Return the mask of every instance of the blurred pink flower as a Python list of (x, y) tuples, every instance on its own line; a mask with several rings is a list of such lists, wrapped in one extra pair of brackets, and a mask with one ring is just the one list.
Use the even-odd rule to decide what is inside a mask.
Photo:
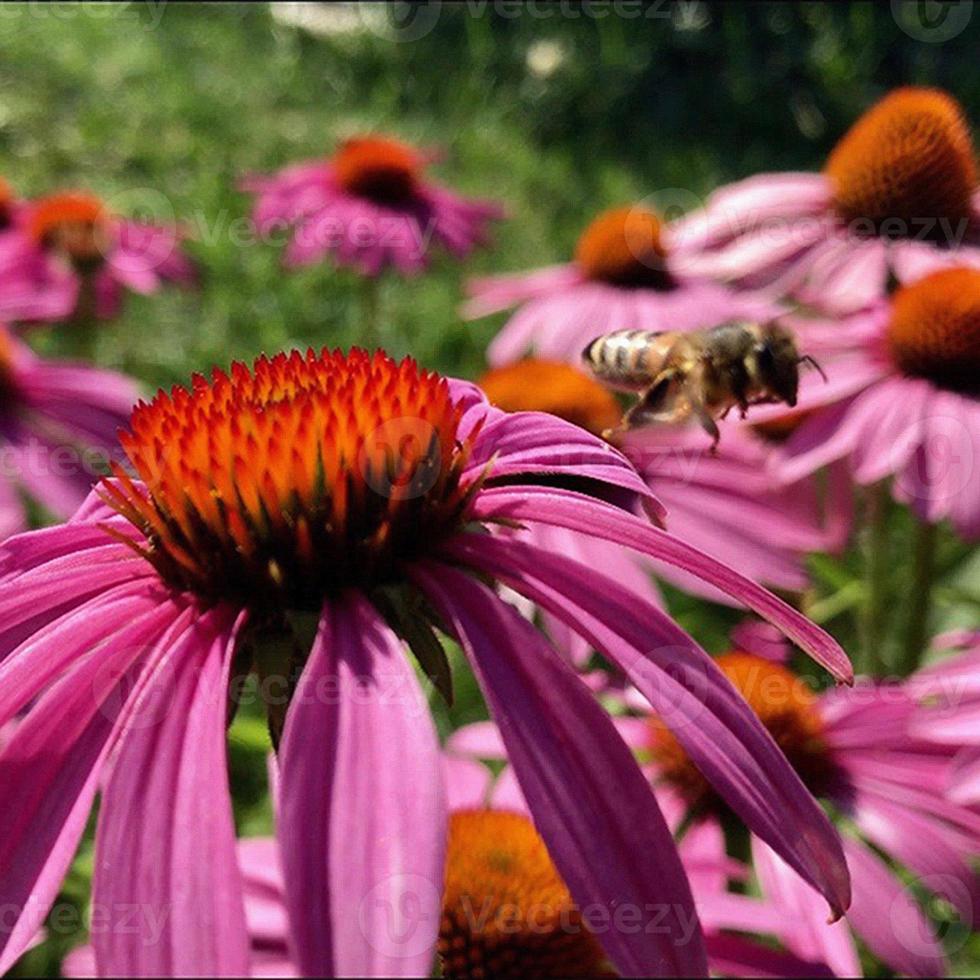
[[(264, 357), (139, 406), (122, 441), (141, 483), (120, 469), (68, 524), (11, 538), (0, 551), (0, 722), (28, 709), (0, 759), (5, 805), (0, 811), (0, 905), (16, 912), (0, 920), (0, 972), (18, 956), (55, 896), (101, 784), (92, 903), (105, 909), (171, 909), (159, 935), (109, 926), (94, 937), (101, 971), (111, 973), (238, 973), (248, 968), (248, 945), (226, 769), (225, 733), (232, 670), (258, 669), (273, 731), (280, 731), (278, 827), (295, 959), (304, 973), (424, 974), (437, 926), (447, 819), (441, 759), (425, 696), (393, 622), (440, 687), (448, 680), (431, 630), (441, 627), (460, 643), (476, 673), (548, 852), (579, 905), (657, 902), (670, 911), (657, 934), (612, 930), (603, 942), (622, 972), (704, 973), (704, 946), (683, 933), (693, 902), (670, 832), (634, 759), (592, 694), (539, 632), (496, 594), (490, 583), (504, 583), (580, 631), (654, 701), (700, 721), (677, 732), (692, 755), (714, 759), (712, 774), (728, 803), (840, 912), (848, 903), (849, 884), (835, 830), (708, 656), (669, 618), (602, 574), (562, 555), (493, 533), (500, 524), (556, 525), (624, 544), (703, 576), (764, 616), (845, 681), (851, 665), (828, 635), (765, 590), (630, 512), (651, 494), (622, 455), (591, 435), (549, 415), (496, 411), (473, 386), (357, 350)], [(419, 909), (419, 929), (388, 932), (389, 913), (407, 904)], [(364, 936), (387, 936), (391, 942), (368, 946)]]
[(797, 409), (805, 418), (774, 459), (776, 472), (786, 481), (794, 482), (835, 460), (846, 459), (856, 482), (869, 485), (891, 476), (894, 498), (910, 505), (922, 519), (933, 523), (947, 517), (962, 536), (972, 539), (980, 537), (980, 493), (976, 492), (980, 450), (980, 269), (954, 268), (936, 272), (897, 291), (890, 303), (884, 302), (841, 321), (816, 322), (798, 318), (793, 322), (808, 351), (822, 361), (829, 383), (810, 373), (803, 378)]
[(125, 289), (144, 294), (154, 293), (167, 281), (186, 286), (195, 283), (195, 269), (179, 248), (180, 234), (177, 229), (129, 219), (113, 214), (99, 198), (81, 191), (64, 191), (20, 204), (7, 228), (0, 233), (0, 315), (11, 321), (35, 322), (86, 316), (110, 318), (118, 314)]
[(510, 363), (530, 353), (542, 358), (580, 363), (582, 351), (594, 337), (622, 328), (653, 331), (702, 329), (730, 320), (770, 320), (782, 309), (771, 302), (733, 291), (702, 276), (691, 276), (676, 268), (672, 229), (643, 205), (604, 211), (586, 228), (579, 240), (573, 261), (526, 273), (477, 279), (468, 284), (469, 299), (462, 310), (465, 318), (477, 318), (516, 306), (520, 307), (488, 347), (487, 358), (492, 367)]
[(376, 277), (390, 266), (403, 275), (416, 274), (428, 266), (434, 246), (438, 245), (460, 260), (488, 239), (489, 222), (503, 217), (503, 209), (494, 202), (467, 199), (426, 178), (424, 170), (434, 156), (390, 137), (367, 135), (351, 138), (341, 144), (331, 158), (294, 164), (272, 175), (251, 175), (242, 180), (241, 189), (258, 195), (253, 214), (259, 233), (268, 236), (291, 227), (294, 233), (283, 257), (287, 266), (305, 266), (331, 256), (338, 265), (351, 266), (365, 276)]
[(127, 377), (85, 365), (39, 358), (0, 324), (0, 540), (27, 527), (26, 513), (18, 491), (24, 491), (59, 518), (66, 518), (78, 508), (113, 456), (119, 454), (117, 431), (126, 424), (138, 396), (137, 384)]
[(914, 730), (916, 736), (946, 745), (955, 753), (948, 780), (948, 794), (954, 801), (973, 807), (980, 805), (980, 631), (957, 631), (936, 638), (933, 645), (936, 650), (955, 652), (913, 674), (906, 683), (910, 691), (919, 701), (923, 710), (917, 715)]
[[(855, 893), (844, 923), (827, 926), (826, 911), (815, 892), (761, 842), (753, 841), (753, 855), (764, 893), (783, 910), (784, 940), (798, 956), (824, 961), (841, 977), (860, 973), (860, 963), (847, 926), (860, 936), (874, 954), (897, 971), (917, 976), (942, 975), (946, 963), (939, 939), (914, 900), (912, 892), (876, 851), (913, 872), (919, 885), (951, 902), (967, 928), (974, 929), (980, 912), (980, 877), (970, 864), (980, 849), (980, 814), (952, 800), (946, 790), (956, 750), (922, 737), (915, 729), (926, 715), (911, 684), (880, 684), (863, 678), (855, 687), (814, 694), (804, 681), (773, 657), (771, 646), (762, 657), (736, 650), (719, 658), (719, 663), (813, 793), (831, 803), (852, 830), (843, 839)], [(701, 770), (663, 725), (670, 717), (656, 715), (635, 692), (628, 691), (618, 699), (634, 713), (618, 723), (624, 737), (649, 764), (649, 774), (657, 788), (678, 793), (696, 819), (717, 826), (725, 814)]]
[(714, 192), (704, 209), (690, 213), (675, 226), (677, 246), (690, 273), (709, 276), (780, 299), (786, 297), (831, 314), (851, 313), (886, 295), (890, 274), (904, 282), (953, 263), (980, 266), (980, 202), (972, 139), (959, 105), (948, 95), (935, 89), (901, 88), (892, 92), (857, 121), (832, 152), (822, 173), (777, 173), (757, 175)]

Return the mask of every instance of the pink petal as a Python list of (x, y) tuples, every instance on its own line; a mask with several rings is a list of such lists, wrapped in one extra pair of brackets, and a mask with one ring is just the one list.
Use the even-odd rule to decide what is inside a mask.
[(492, 774), (486, 766), (473, 760), (446, 755), (443, 759), (443, 772), (447, 803), (449, 811), (468, 809), (480, 809), (486, 806), (492, 781)]
[[(478, 676), (537, 825), (558, 870), (581, 909), (598, 908), (613, 920), (596, 934), (617, 967), (628, 975), (704, 975), (706, 964), (692, 897), (674, 844), (648, 784), (605, 713), (570, 668), (529, 623), (476, 580), (446, 567), (431, 564), (415, 568), (415, 578), (461, 642)], [(669, 910), (660, 921), (661, 935), (617, 927), (616, 909), (642, 919), (654, 910)]]
[(911, 976), (940, 977), (946, 975), (946, 963), (941, 946), (930, 924), (909, 892), (892, 872), (872, 851), (856, 841), (848, 839), (845, 843), (848, 861), (853, 871), (854, 901), (849, 917), (854, 928), (874, 954), (897, 971)]
[(836, 914), (841, 914), (850, 900), (847, 873), (837, 833), (759, 721), (710, 658), (663, 613), (637, 603), (636, 596), (592, 569), (525, 544), (480, 536), (457, 539), (449, 549), (451, 556), (494, 576), (563, 618), (624, 670), (709, 781), (752, 830), (775, 847), (796, 870), (823, 893)]
[(850, 682), (854, 674), (846, 654), (832, 637), (773, 595), (734, 571), (665, 532), (622, 510), (585, 495), (569, 491), (527, 486), (518, 490), (505, 487), (484, 489), (475, 501), (474, 516), (488, 520), (504, 517), (565, 527), (618, 543), (647, 555), (667, 562), (701, 577), (744, 604), (777, 627), (841, 681)]
[[(752, 838), (752, 857), (763, 894), (773, 908), (781, 924), (778, 934), (792, 951), (805, 959), (826, 963), (838, 977), (861, 976), (861, 964), (846, 920), (828, 924), (824, 906), (816, 892), (800, 879), (788, 865), (762, 841)], [(852, 880), (852, 888), (857, 895), (858, 884)]]
[[(198, 617), (154, 665), (144, 692), (141, 712), (121, 734), (119, 752), (103, 796), (96, 838), (93, 907), (105, 919), (93, 921), (92, 937), (101, 976), (236, 976), (248, 971), (248, 944), (227, 772), (225, 734), (229, 672), (243, 622), (232, 608), (218, 606)], [(131, 909), (140, 910), (134, 921), (125, 917)]]
[(35, 935), (59, 889), (85, 827), (105, 758), (119, 724), (137, 698), (144, 680), (142, 673), (148, 646), (165, 641), (180, 616), (173, 606), (163, 608), (154, 620), (128, 632), (122, 630), (116, 647), (82, 659), (31, 708), (0, 755), (0, 779), (4, 788), (4, 805), (0, 810), (0, 905), (8, 911), (0, 923), (0, 973), (5, 973)]
[(363, 599), (355, 596), (324, 609), (319, 631), (288, 712), (280, 754), (281, 780), (279, 832), (295, 955), (300, 968), (309, 975), (428, 976), (439, 926), (446, 836), (446, 808), (438, 743), (426, 701), (402, 645)]

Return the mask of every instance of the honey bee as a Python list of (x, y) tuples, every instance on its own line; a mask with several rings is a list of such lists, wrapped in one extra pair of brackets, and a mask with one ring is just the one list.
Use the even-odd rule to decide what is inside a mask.
[(627, 411), (618, 427), (603, 434), (609, 440), (620, 434), (653, 423), (683, 423), (693, 416), (713, 439), (713, 450), (721, 437), (715, 419), (726, 417), (732, 408), (737, 406), (743, 419), (750, 405), (782, 402), (791, 407), (796, 406), (799, 381), (799, 364), (807, 363), (826, 376), (813, 357), (799, 354), (793, 334), (777, 324), (731, 322), (691, 333), (623, 330), (597, 337), (583, 350), (583, 360), (596, 378), (616, 390), (638, 394), (638, 402)]

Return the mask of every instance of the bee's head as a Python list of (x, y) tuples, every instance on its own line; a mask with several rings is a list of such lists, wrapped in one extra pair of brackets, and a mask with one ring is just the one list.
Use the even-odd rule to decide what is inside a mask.
[(767, 324), (760, 332), (758, 341), (753, 350), (756, 373), (759, 383), (780, 400), (792, 408), (797, 402), (799, 379), (799, 365), (801, 361), (793, 334), (777, 324)]

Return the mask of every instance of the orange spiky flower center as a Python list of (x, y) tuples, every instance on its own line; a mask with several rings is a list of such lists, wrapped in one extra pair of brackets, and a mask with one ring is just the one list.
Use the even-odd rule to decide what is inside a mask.
[[(823, 723), (816, 704), (816, 695), (806, 683), (785, 666), (742, 651), (732, 651), (717, 658), (716, 663), (753, 710), (802, 779), (813, 792), (821, 792), (831, 767), (823, 736)], [(675, 786), (693, 806), (720, 805), (706, 779), (691, 761), (678, 741), (658, 717), (651, 720), (651, 754), (663, 778)]]
[(109, 213), (99, 198), (84, 192), (68, 191), (47, 196), (35, 202), (29, 223), (29, 234), (38, 244), (58, 251), (79, 267), (84, 268), (99, 264), (104, 257), (108, 241)]
[(550, 413), (596, 434), (600, 434), (618, 423), (622, 412), (615, 398), (610, 391), (582, 372), (565, 363), (529, 358), (513, 364), (490, 370), (477, 381), (490, 402), (505, 411), (540, 411)]
[(958, 267), (935, 272), (916, 282), (898, 289), (892, 299), (891, 314), (887, 330), (887, 344), (893, 361), (907, 375), (926, 378), (941, 387), (974, 395), (980, 394), (980, 270)]
[(425, 161), (420, 152), (408, 144), (391, 138), (378, 136), (361, 136), (348, 139), (338, 148), (331, 161), (335, 178), (340, 186), (351, 193), (382, 203), (399, 203), (411, 198), (416, 192)]
[(464, 978), (585, 977), (610, 974), (604, 963), (605, 957), (593, 933), (588, 928), (530, 819), (518, 813), (489, 810), (470, 810), (451, 813), (438, 952), (444, 977), (459, 980)]
[(942, 240), (961, 233), (959, 226), (973, 217), (972, 197), (977, 185), (977, 167), (969, 128), (959, 104), (947, 94), (935, 89), (907, 87), (893, 91), (864, 114), (843, 137), (829, 156), (824, 170), (832, 184), (836, 209), (842, 219), (860, 229), (892, 237), (918, 237)]
[(353, 587), (366, 588), (398, 580), (401, 567), (459, 527), (470, 496), (460, 482), (471, 443), (456, 440), (461, 408), (454, 406), (446, 380), (407, 359), (397, 363), (380, 350), (372, 356), (363, 351), (312, 351), (257, 358), (252, 368), (234, 363), (229, 375), (215, 369), (210, 380), (196, 375), (189, 390), (178, 386), (137, 407), (121, 442), (143, 486), (135, 485), (120, 467), (114, 468), (119, 484), (103, 483), (106, 500), (141, 530), (147, 542), (139, 549), (167, 582), (209, 600), (232, 599), (254, 608), (318, 610), (325, 596)]
[(623, 287), (644, 287), (664, 290), (671, 288), (673, 282), (666, 268), (667, 251), (662, 240), (662, 224), (653, 212), (641, 207), (625, 207), (607, 211), (596, 217), (579, 238), (575, 252), (575, 261), (589, 279)]

